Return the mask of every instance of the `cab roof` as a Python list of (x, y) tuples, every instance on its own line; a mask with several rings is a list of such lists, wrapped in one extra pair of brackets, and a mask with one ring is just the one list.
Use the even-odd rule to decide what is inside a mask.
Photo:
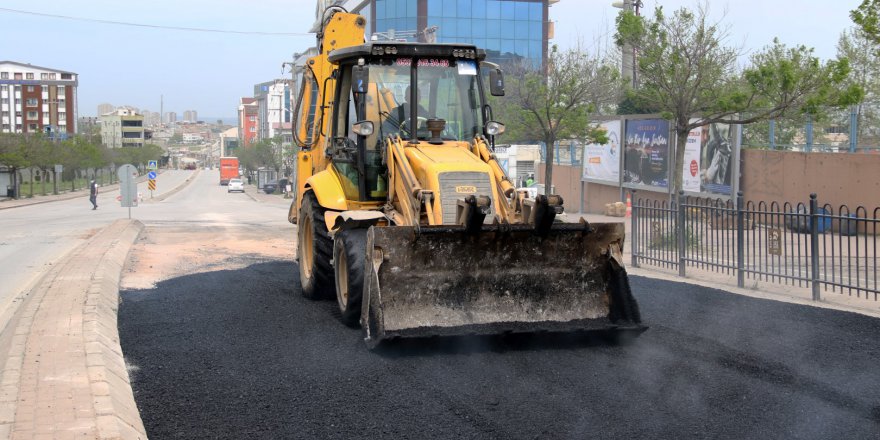
[(354, 61), (360, 58), (374, 58), (378, 57), (389, 58), (407, 57), (412, 58), (431, 58), (470, 59), (479, 62), (484, 60), (486, 56), (485, 51), (470, 44), (446, 43), (422, 43), (387, 41), (373, 41), (360, 45), (333, 50), (328, 55), (328, 59), (335, 64), (345, 63), (347, 61)]

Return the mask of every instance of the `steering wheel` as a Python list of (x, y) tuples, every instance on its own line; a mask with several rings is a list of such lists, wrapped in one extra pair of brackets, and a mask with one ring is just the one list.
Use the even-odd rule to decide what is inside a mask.
[[(399, 125), (399, 130), (412, 134), (413, 133), (407, 128), (410, 127), (412, 122), (411, 118), (407, 118)], [(426, 129), (427, 125), (427, 118), (423, 117), (416, 117), (417, 121), (416, 130), (417, 134), (419, 129)]]

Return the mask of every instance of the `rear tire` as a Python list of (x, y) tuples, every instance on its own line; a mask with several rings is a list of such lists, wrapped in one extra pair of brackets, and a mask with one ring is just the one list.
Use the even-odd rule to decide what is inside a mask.
[(331, 298), (334, 294), (335, 289), (332, 268), (330, 262), (333, 247), (333, 243), (329, 236), (324, 217), (325, 209), (320, 206), (312, 190), (304, 194), (303, 201), (299, 216), (298, 233), (298, 255), (302, 296), (314, 300)]
[(333, 256), (336, 293), (337, 300), (340, 310), (342, 323), (350, 327), (358, 328), (361, 312), (364, 284), (366, 245), (366, 229), (353, 229), (339, 232), (335, 235)]

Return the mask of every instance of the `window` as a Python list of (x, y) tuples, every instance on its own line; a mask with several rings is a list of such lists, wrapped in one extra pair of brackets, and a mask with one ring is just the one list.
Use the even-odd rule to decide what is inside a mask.
[(9, 77), (9, 73), (7, 72), (0, 72), (0, 79), (8, 79)]
[(15, 103), (16, 106), (20, 106), (21, 104), (21, 99), (17, 98), (16, 98), (14, 103)]
[(65, 91), (65, 87), (64, 85), (61, 85), (57, 86), (57, 92), (59, 95), (63, 95)]
[(58, 112), (58, 119), (66, 119), (66, 112)]
[(28, 98), (26, 101), (26, 106), (29, 107), (36, 107), (38, 104), (38, 100), (35, 98)]
[(31, 120), (35, 120), (38, 119), (38, 113), (35, 111), (28, 111), (27, 114), (27, 119)]
[(17, 80), (22, 80), (23, 78), (22, 73), (18, 72), (14, 73), (14, 79)]
[(72, 79), (72, 75), (71, 74), (63, 73), (61, 75), (61, 79), (64, 80), (70, 80)]
[(28, 127), (30, 131), (37, 131), (37, 124), (29, 124)]
[(66, 105), (66, 100), (63, 98), (59, 98), (58, 101), (58, 105), (61, 107), (65, 107)]
[(56, 78), (56, 73), (49, 73), (49, 79), (51, 80), (55, 80)]
[(249, 119), (250, 122), (256, 122), (256, 116), (250, 116)]
[(41, 80), (47, 80), (48, 78), (48, 73), (41, 73)]
[(34, 86), (27, 86), (27, 92), (34, 92)]
[(26, 74), (26, 79), (31, 80), (35, 79), (34, 78), (34, 73), (29, 73), (31, 72), (27, 73)]

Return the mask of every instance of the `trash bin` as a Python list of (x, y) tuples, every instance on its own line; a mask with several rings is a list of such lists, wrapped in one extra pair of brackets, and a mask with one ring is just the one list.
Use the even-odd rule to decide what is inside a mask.
[(12, 185), (7, 185), (7, 188), (6, 197), (11, 198), (15, 198), (15, 187)]
[(858, 235), (859, 225), (859, 221), (858, 217), (854, 214), (850, 214), (847, 218), (840, 220), (839, 233), (843, 236), (853, 236)]

